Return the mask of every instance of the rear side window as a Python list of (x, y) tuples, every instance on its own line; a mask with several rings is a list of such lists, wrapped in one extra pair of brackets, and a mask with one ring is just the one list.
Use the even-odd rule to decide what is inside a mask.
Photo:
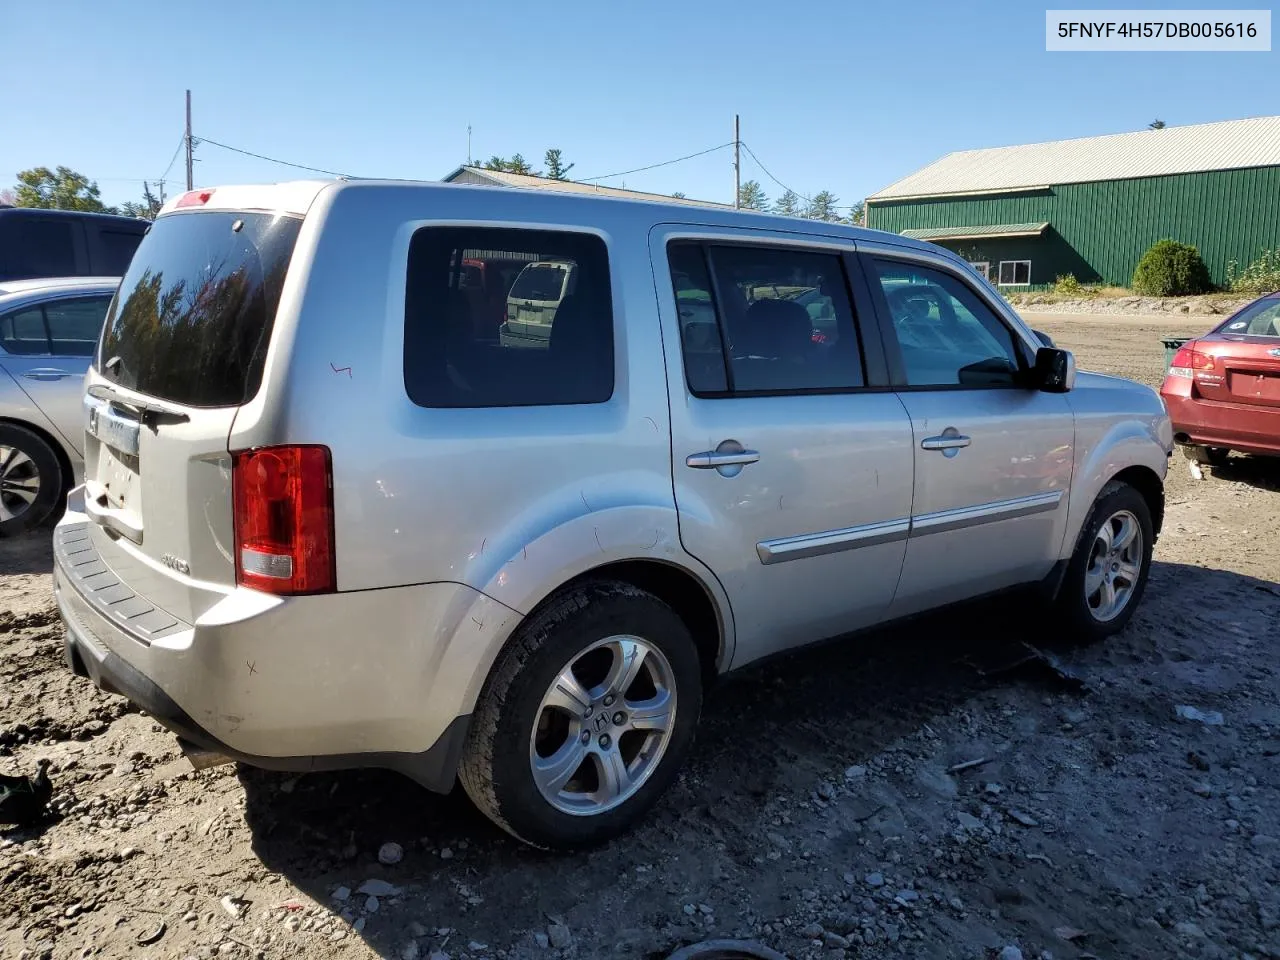
[(129, 232), (114, 230), (101, 230), (98, 234), (98, 243), (93, 272), (105, 276), (118, 276), (125, 272), (143, 236), (142, 232)]
[(50, 348), (42, 310), (38, 306), (12, 312), (0, 318), (0, 344), (9, 355), (17, 356), (48, 355)]
[(833, 253), (794, 249), (684, 242), (671, 245), (668, 253), (679, 318), (687, 384), (696, 396), (844, 391), (865, 386), (865, 377), (853, 312), (841, 258)]
[(283, 215), (210, 211), (174, 214), (159, 218), (143, 239), (125, 274), (106, 323), (96, 366), (108, 380), (157, 398), (195, 407), (219, 407), (240, 405), (256, 395), (285, 275), (302, 221)]
[(79, 220), (74, 218), (25, 216), (5, 217), (0, 225), (0, 268), (5, 278), (13, 279), (72, 276), (80, 275), (76, 260), (76, 234), (83, 229)]
[(45, 317), (53, 354), (61, 356), (92, 356), (99, 338), (111, 297), (95, 297), (56, 301), (44, 304)]
[(593, 235), (573, 232), (428, 226), (414, 233), (409, 250), (406, 296), (404, 373), (406, 392), (420, 406), (450, 408), (579, 404), (605, 402), (612, 396), (614, 381), (613, 321), (608, 256), (604, 241)]

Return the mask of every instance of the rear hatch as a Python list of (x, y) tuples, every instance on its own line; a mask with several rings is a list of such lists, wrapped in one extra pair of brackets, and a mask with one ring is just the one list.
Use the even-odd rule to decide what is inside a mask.
[(258, 392), (284, 279), (302, 221), (300, 217), (270, 213), (199, 209), (160, 216), (140, 244), (107, 315), (97, 354), (85, 384), (85, 509), (99, 553), (134, 590), (178, 618), (191, 623), (236, 584), (231, 457), (227, 442), (238, 409)]
[(1280, 296), (1272, 296), (1256, 301), (1230, 318), (1209, 335), (1198, 340), (1192, 345), (1195, 351), (1212, 360), (1194, 373), (1196, 392), (1203, 400), (1266, 407), (1280, 407)]

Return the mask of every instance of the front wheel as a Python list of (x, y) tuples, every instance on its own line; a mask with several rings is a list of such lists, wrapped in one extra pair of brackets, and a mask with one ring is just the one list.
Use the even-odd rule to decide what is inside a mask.
[(1144, 591), (1148, 577), (1154, 543), (1154, 529), (1147, 501), (1137, 489), (1122, 481), (1112, 481), (1100, 493), (1084, 525), (1059, 593), (1057, 604), (1064, 625), (1075, 638), (1085, 642), (1103, 639), (1121, 631), (1132, 617)]
[(673, 781), (689, 749), (701, 707), (701, 671), (698, 653), (687, 626), (667, 603), (625, 582), (599, 581), (575, 586), (550, 602), (523, 624), (494, 667), (473, 717), (459, 770), (463, 787), (482, 812), (520, 840), (545, 848), (574, 848), (600, 843), (624, 831), (644, 814)]

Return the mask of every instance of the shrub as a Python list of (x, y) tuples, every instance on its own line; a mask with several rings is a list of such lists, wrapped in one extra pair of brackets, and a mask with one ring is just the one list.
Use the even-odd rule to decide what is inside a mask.
[(1280, 290), (1280, 249), (1262, 251), (1261, 255), (1243, 270), (1238, 272), (1238, 265), (1235, 261), (1229, 262), (1227, 270), (1227, 286), (1230, 292), (1256, 295)]
[(1141, 295), (1166, 297), (1191, 295), (1208, 292), (1212, 287), (1207, 269), (1196, 247), (1166, 239), (1157, 242), (1143, 255), (1133, 275), (1132, 285), (1135, 292)]
[(1056, 277), (1053, 289), (1054, 293), (1066, 296), (1080, 296), (1083, 292), (1082, 286), (1072, 273), (1067, 273)]

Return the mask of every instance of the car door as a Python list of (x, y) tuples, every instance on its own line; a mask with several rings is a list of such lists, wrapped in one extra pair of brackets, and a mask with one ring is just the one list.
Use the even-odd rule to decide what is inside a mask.
[(942, 259), (888, 251), (867, 255), (864, 262), (877, 307), (892, 376), (911, 419), (915, 460), (912, 520), (901, 581), (891, 612), (897, 617), (1045, 577), (1058, 559), (1066, 526), (1067, 499), (1074, 459), (1074, 418), (1066, 396), (1029, 387), (1034, 347), (959, 270)]
[(19, 308), (0, 318), (0, 363), (55, 426), (69, 444), (78, 452), (83, 453), (83, 432), (82, 395), (83, 381), (96, 345), (110, 300), (109, 294), (51, 299)]
[[(651, 233), (651, 251), (658, 287), (671, 405), (673, 483), (683, 547), (716, 573), (730, 600), (736, 632), (735, 666), (785, 648), (874, 624), (885, 616), (897, 585), (909, 522), (912, 458), (910, 421), (901, 403), (890, 389), (878, 336), (860, 337), (855, 317), (872, 311), (849, 241), (796, 240), (796, 236), (691, 230), (662, 224)], [(833, 316), (819, 343), (810, 314), (795, 298), (815, 291)]]

